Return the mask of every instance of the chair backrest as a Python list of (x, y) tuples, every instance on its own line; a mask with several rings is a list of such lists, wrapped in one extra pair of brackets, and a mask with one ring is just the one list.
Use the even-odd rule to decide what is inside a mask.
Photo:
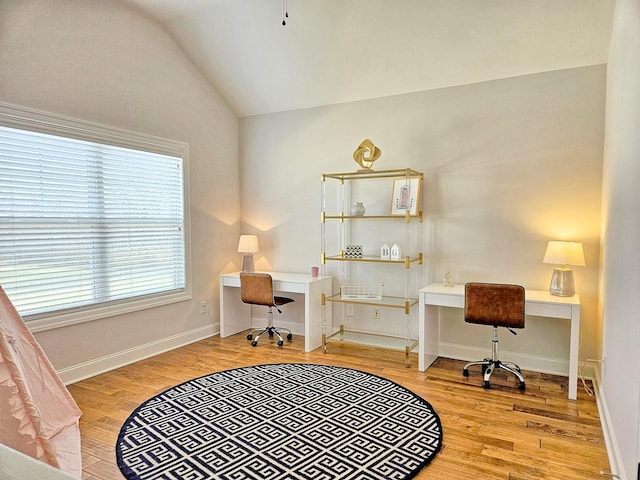
[(465, 308), (464, 313), (466, 322), (480, 324), (513, 328), (524, 328), (525, 320), (525, 289), (519, 285), (484, 283), (466, 283), (465, 288)]
[(273, 281), (271, 275), (264, 273), (240, 273), (241, 291), (241, 299), (244, 303), (268, 306), (274, 306)]

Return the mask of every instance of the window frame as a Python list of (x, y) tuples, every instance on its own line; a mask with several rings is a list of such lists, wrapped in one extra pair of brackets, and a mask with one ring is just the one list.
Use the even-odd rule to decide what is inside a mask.
[(12, 128), (71, 138), (182, 158), (184, 239), (184, 264), (185, 286), (184, 291), (115, 301), (105, 304), (82, 307), (73, 311), (38, 315), (34, 320), (24, 319), (32, 332), (38, 332), (120, 315), (192, 299), (191, 230), (190, 218), (189, 151), (188, 143), (130, 131), (94, 122), (69, 117), (2, 102), (0, 102), (0, 125)]

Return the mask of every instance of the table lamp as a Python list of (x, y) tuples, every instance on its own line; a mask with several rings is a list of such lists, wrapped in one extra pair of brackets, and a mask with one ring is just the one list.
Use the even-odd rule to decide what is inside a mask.
[(550, 293), (556, 296), (569, 297), (575, 295), (575, 289), (573, 273), (567, 265), (581, 266), (585, 266), (583, 247), (581, 243), (577, 242), (555, 241), (549, 241), (543, 261), (543, 263), (560, 265), (560, 267), (554, 268), (550, 284)]
[(253, 253), (258, 252), (258, 240), (256, 235), (241, 235), (239, 240), (238, 247), (238, 252), (243, 253), (242, 272), (254, 272), (254, 266)]

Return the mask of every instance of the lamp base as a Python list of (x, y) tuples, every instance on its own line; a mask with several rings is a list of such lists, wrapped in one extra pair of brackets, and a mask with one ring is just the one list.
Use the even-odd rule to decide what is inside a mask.
[(253, 255), (251, 254), (244, 254), (243, 257), (242, 268), (242, 272), (246, 272), (250, 273), (255, 271), (254, 266), (254, 262)]
[(572, 297), (575, 293), (574, 279), (572, 270), (564, 267), (560, 267), (553, 270), (552, 278), (550, 284), (550, 291), (551, 295), (566, 297)]

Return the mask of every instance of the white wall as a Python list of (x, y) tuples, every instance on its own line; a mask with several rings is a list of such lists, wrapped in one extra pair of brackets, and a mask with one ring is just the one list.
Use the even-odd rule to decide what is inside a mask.
[(628, 480), (636, 478), (640, 454), (640, 375), (637, 370), (640, 363), (640, 297), (638, 293), (640, 289), (640, 189), (640, 63), (640, 4), (635, 0), (618, 0), (616, 4), (607, 78), (607, 99), (604, 160), (603, 192), (601, 304), (604, 324), (604, 337), (603, 352), (606, 358), (602, 374), (602, 383), (620, 457), (619, 466)]
[[(172, 305), (38, 333), (37, 337), (56, 368), (66, 374), (66, 380), (124, 361), (217, 331), (218, 313), (217, 275), (222, 271), (237, 268), (238, 208), (238, 119), (166, 33), (154, 22), (115, 1), (51, 0), (1, 0), (0, 5), (0, 101), (11, 103), (186, 142), (190, 149), (190, 166), (193, 278), (193, 300)], [(212, 318), (199, 314), (199, 300), (208, 301)]]
[[(319, 263), (320, 237), (320, 173), (356, 171), (352, 153), (363, 138), (369, 138), (382, 149), (382, 156), (373, 167), (379, 169), (411, 167), (425, 172), (425, 223), (426, 281), (440, 281), (445, 271), (451, 271), (456, 283), (474, 280), (519, 282), (531, 289), (547, 290), (553, 266), (541, 264), (548, 239), (568, 239), (584, 242), (587, 267), (575, 267), (575, 278), (583, 304), (580, 359), (598, 358), (601, 334), (597, 316), (597, 301), (605, 78), (606, 70), (604, 65), (553, 72), (345, 104), (246, 118), (241, 118), (241, 196), (243, 229), (260, 235), (260, 251), (256, 259), (257, 267), (306, 273), (310, 265)], [(568, 356), (568, 322), (554, 321), (531, 321), (507, 349), (558, 359), (565, 370)], [(455, 325), (442, 333), (446, 342), (469, 343), (488, 348), (491, 333), (483, 332), (470, 338)], [(380, 246), (388, 238), (378, 238)]]

